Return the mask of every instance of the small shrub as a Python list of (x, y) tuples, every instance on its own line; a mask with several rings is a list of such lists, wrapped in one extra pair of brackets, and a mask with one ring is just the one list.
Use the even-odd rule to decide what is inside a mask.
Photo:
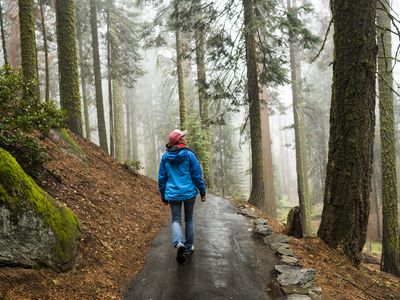
[(144, 169), (144, 167), (142, 165), (140, 160), (128, 160), (124, 162), (124, 167), (129, 170), (134, 170), (138, 171)]
[[(17, 160), (26, 172), (32, 175), (36, 175), (40, 167), (47, 158), (47, 153), (39, 141), (49, 134), (51, 128), (63, 128), (65, 119), (64, 114), (59, 110), (54, 102), (40, 102), (35, 95), (31, 95), (27, 94), (29, 83), (25, 83), (20, 72), (8, 66), (0, 68), (0, 146), (10, 152)], [(26, 91), (22, 99), (22, 91)]]

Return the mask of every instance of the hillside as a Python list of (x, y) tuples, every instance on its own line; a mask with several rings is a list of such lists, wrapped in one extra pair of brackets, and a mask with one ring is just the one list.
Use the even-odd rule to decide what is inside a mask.
[(71, 141), (53, 133), (50, 139), (45, 140), (51, 159), (45, 168), (50, 171), (37, 183), (54, 197), (64, 203), (75, 212), (82, 222), (83, 234), (78, 257), (72, 270), (65, 273), (58, 273), (46, 269), (40, 270), (13, 268), (0, 268), (0, 299), (6, 299), (108, 299), (121, 298), (125, 284), (142, 268), (145, 258), (145, 252), (154, 236), (165, 222), (168, 210), (161, 205), (155, 182), (143, 176), (134, 174), (125, 169), (121, 164), (111, 159), (101, 151), (99, 147), (82, 139), (70, 134), (83, 152)]

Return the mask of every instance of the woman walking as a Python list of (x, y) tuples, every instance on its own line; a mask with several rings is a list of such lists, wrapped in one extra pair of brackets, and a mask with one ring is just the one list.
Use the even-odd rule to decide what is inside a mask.
[[(191, 254), (194, 250), (194, 221), (193, 214), (196, 196), (199, 190), (202, 201), (206, 201), (206, 191), (201, 169), (198, 161), (195, 155), (191, 150), (187, 148), (185, 136), (186, 132), (176, 129), (169, 134), (168, 139), (167, 150), (163, 155), (159, 166), (158, 185), (162, 200), (165, 205), (170, 205), (172, 218), (172, 244), (177, 250), (177, 260), (181, 265), (185, 260), (185, 254)], [(184, 206), (185, 226), (185, 239), (183, 236), (181, 221), (181, 211)]]

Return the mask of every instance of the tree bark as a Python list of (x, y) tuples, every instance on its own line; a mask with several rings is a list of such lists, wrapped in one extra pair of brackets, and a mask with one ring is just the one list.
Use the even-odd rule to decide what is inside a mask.
[(381, 157), (382, 179), (382, 202), (383, 224), (382, 254), (381, 269), (386, 272), (400, 276), (400, 247), (398, 221), (398, 208), (397, 189), (396, 166), (396, 147), (394, 113), (393, 84), (392, 63), (391, 55), (392, 57), (391, 24), (391, 20), (388, 14), (391, 8), (385, 1), (378, 2), (377, 16), (378, 38), (378, 46), (379, 50), (378, 54), (379, 90), (380, 133), (381, 139)]
[(67, 124), (69, 129), (73, 132), (81, 136), (83, 135), (82, 128), (81, 103), (80, 99), (78, 73), (76, 41), (75, 22), (75, 5), (73, 0), (56, 0), (57, 37), (59, 68), (60, 101), (61, 107), (67, 112)]
[[(199, 24), (195, 29), (196, 60), (197, 70), (197, 83), (198, 87), (199, 109), (202, 127), (206, 134), (207, 138), (209, 142), (209, 146), (205, 149), (202, 149), (205, 153), (208, 158), (208, 162), (203, 162), (203, 170), (204, 178), (206, 185), (212, 189), (213, 183), (211, 168), (212, 159), (211, 136), (211, 131), (209, 117), (209, 99), (207, 91), (207, 81), (206, 76), (205, 57), (204, 34), (202, 27), (198, 28)], [(201, 7), (201, 0), (199, 4)]]
[(90, 0), (90, 9), (91, 29), (92, 43), (93, 65), (95, 83), (95, 87), (97, 118), (97, 122), (100, 146), (104, 152), (108, 153), (108, 145), (106, 128), (103, 97), (102, 84), (101, 70), (99, 48), (98, 36), (97, 17), (97, 13), (96, 0)]
[(179, 24), (180, 19), (179, 8), (179, 0), (175, 0), (174, 5), (175, 12), (176, 16), (176, 27), (175, 31), (176, 39), (176, 54), (177, 66), (178, 84), (179, 100), (180, 122), (180, 126), (182, 130), (185, 130), (187, 125), (187, 112), (186, 103), (184, 75), (183, 65), (184, 55)]
[(50, 82), (49, 63), (48, 51), (47, 36), (47, 32), (45, 23), (45, 19), (43, 5), (44, 5), (43, 0), (40, 0), (40, 5), (41, 23), (43, 39), (44, 46), (45, 62), (45, 100), (46, 102), (50, 101)]
[(124, 127), (123, 100), (121, 82), (115, 78), (113, 81), (113, 92), (114, 108), (115, 142), (115, 157), (118, 161), (123, 162), (125, 158), (125, 144)]
[(2, 47), (4, 60), (4, 64), (7, 65), (8, 63), (7, 51), (5, 35), (3, 20), (3, 14), (2, 10), (1, 1), (0, 2), (0, 31), (2, 39)]
[(137, 129), (137, 114), (134, 106), (133, 104), (135, 103), (132, 103), (131, 112), (132, 119), (131, 122), (131, 126), (132, 126), (131, 130), (132, 150), (132, 159), (137, 161), (139, 160), (138, 141), (137, 134), (138, 130)]
[(245, 35), (246, 52), (247, 74), (247, 88), (249, 107), (251, 147), (252, 175), (252, 184), (249, 202), (264, 210), (265, 205), (264, 172), (263, 159), (261, 122), (260, 115), (261, 111), (260, 107), (259, 88), (257, 69), (256, 46), (254, 35), (255, 35), (254, 25), (254, 4), (253, 0), (243, 0)]
[(110, 7), (113, 3), (109, 0), (107, 2), (107, 57), (108, 79), (108, 86), (109, 108), (109, 125), (110, 131), (109, 129), (110, 139), (110, 155), (111, 157), (115, 157), (114, 133), (114, 125), (113, 104), (112, 81), (112, 64), (111, 59), (112, 55), (111, 51), (110, 20)]
[(264, 175), (265, 201), (265, 212), (273, 217), (277, 217), (276, 196), (275, 191), (273, 166), (272, 151), (272, 145), (270, 133), (269, 118), (269, 114), (267, 105), (268, 99), (267, 87), (262, 85), (261, 90), (261, 97), (262, 101), (261, 106), (261, 120), (262, 142), (263, 155)]
[(7, 16), (10, 21), (9, 28), (10, 35), (7, 41), (7, 56), (8, 62), (12, 67), (17, 68), (21, 67), (21, 49), (20, 28), (19, 15), (18, 0), (10, 0), (10, 5), (11, 9), (7, 12)]
[(90, 120), (89, 119), (89, 105), (87, 97), (87, 85), (86, 81), (88, 74), (88, 68), (84, 59), (83, 41), (82, 36), (83, 35), (82, 24), (78, 17), (77, 28), (77, 37), (79, 52), (79, 60), (80, 70), (81, 84), (82, 94), (83, 106), (85, 129), (85, 136), (88, 141), (91, 141)]
[(375, 21), (376, 11), (376, 0), (335, 0), (332, 4), (332, 12), (334, 24), (334, 54), (332, 96), (330, 119), (330, 139), (323, 213), (318, 234), (326, 244), (341, 251), (354, 263), (360, 263), (362, 250), (365, 243), (369, 211), (369, 197), (371, 190), (372, 163), (373, 158), (375, 91), (376, 53), (377, 54)]
[(132, 126), (131, 122), (131, 97), (130, 99), (131, 92), (129, 91), (127, 91), (127, 95), (125, 100), (126, 110), (126, 129), (127, 127), (126, 134), (126, 152), (127, 160), (131, 160), (132, 158), (132, 137), (131, 130)]
[[(308, 177), (307, 168), (306, 140), (305, 133), (304, 106), (304, 100), (302, 91), (301, 74), (301, 64), (299, 56), (299, 49), (295, 41), (295, 37), (293, 32), (289, 30), (290, 63), (293, 105), (294, 124), (295, 134), (296, 156), (297, 182), (298, 188), (299, 205), (301, 212), (301, 218), (304, 236), (309, 236), (311, 233), (310, 223), (311, 213), (311, 207), (309, 195)], [(296, 5), (295, 0), (287, 0), (288, 14), (295, 14)]]
[(36, 95), (40, 100), (39, 86), (38, 86), (37, 53), (36, 47), (35, 26), (34, 13), (33, 0), (18, 0), (19, 11), (20, 29), (21, 50), (21, 54), (22, 70), (24, 78), (27, 83), (29, 82), (28, 89), (28, 95), (25, 96)]

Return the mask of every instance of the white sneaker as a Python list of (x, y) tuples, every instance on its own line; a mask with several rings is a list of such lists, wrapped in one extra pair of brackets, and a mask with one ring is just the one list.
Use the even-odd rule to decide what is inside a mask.
[(194, 252), (194, 245), (192, 245), (190, 249), (186, 249), (184, 253), (186, 255), (193, 254)]

